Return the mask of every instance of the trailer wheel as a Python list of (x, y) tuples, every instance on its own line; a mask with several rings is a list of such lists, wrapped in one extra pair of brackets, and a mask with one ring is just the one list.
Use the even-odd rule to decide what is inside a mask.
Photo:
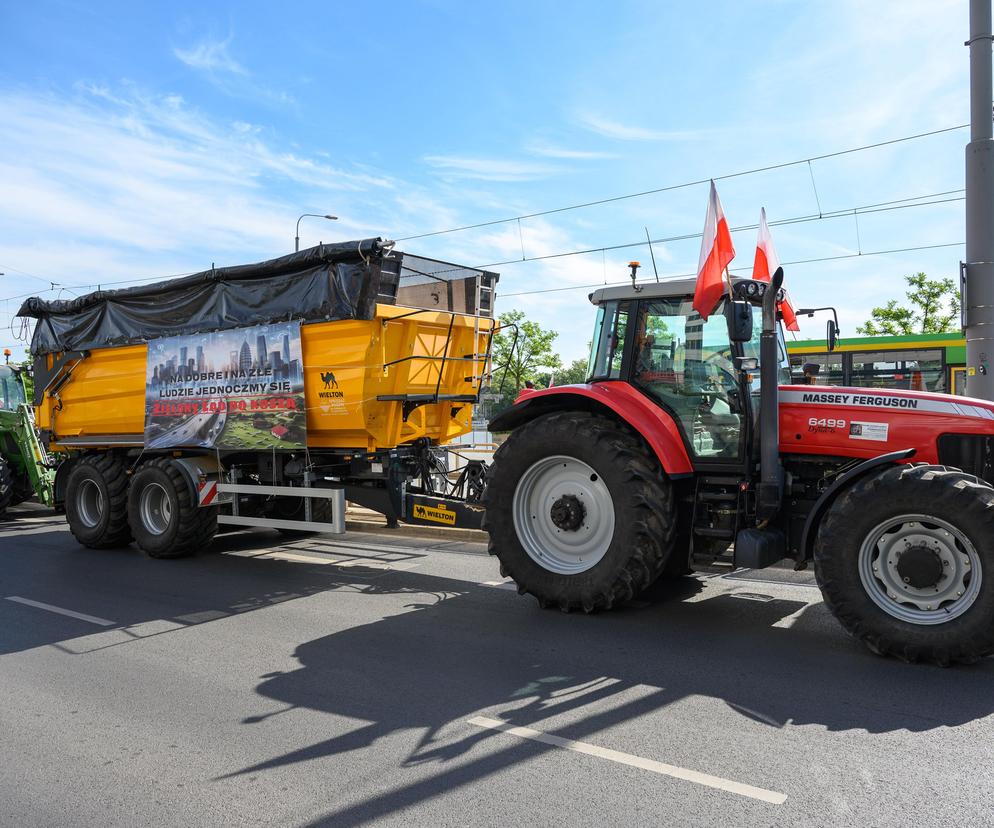
[(78, 542), (86, 547), (98, 549), (126, 546), (132, 539), (127, 517), (128, 479), (126, 463), (111, 453), (105, 452), (84, 456), (70, 471), (66, 489), (65, 506), (67, 521), (71, 532)]
[(0, 519), (4, 516), (6, 510), (9, 506), (14, 505), (15, 497), (15, 488), (12, 470), (8, 462), (2, 457), (0, 457)]
[(942, 665), (970, 663), (994, 651), (994, 487), (960, 470), (932, 465), (892, 467), (860, 480), (836, 499), (820, 526), (814, 549), (815, 573), (827, 606), (848, 632), (879, 654)]
[[(271, 516), (276, 519), (293, 520), (304, 520), (305, 514), (305, 498), (276, 498)], [(333, 518), (333, 510), (331, 501), (326, 498), (311, 498), (312, 521), (317, 522), (330, 523)], [(312, 530), (288, 529), (281, 528), (276, 530), (288, 538), (301, 538), (315, 535), (320, 533)]]
[(128, 518), (135, 541), (139, 548), (151, 558), (177, 558), (191, 555), (210, 542), (217, 530), (217, 507), (199, 507), (189, 482), (180, 469), (168, 458), (158, 458), (142, 465), (132, 479), (128, 501)]
[(489, 552), (500, 560), (502, 575), (513, 577), (519, 592), (533, 594), (542, 606), (554, 606), (564, 611), (609, 609), (635, 596), (661, 574), (674, 547), (676, 522), (672, 490), (655, 457), (639, 438), (611, 419), (580, 412), (546, 414), (515, 430), (496, 452), (484, 498), (486, 509), (483, 528), (489, 532)]

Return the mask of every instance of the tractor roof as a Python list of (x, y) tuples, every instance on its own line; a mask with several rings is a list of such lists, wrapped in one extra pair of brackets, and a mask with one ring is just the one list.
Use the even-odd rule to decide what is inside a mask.
[[(624, 299), (633, 299), (666, 298), (688, 296), (692, 295), (697, 281), (696, 277), (681, 277), (654, 282), (641, 282), (635, 287), (630, 284), (601, 288), (591, 293), (588, 297), (592, 304), (598, 305), (606, 301)], [(732, 276), (732, 284), (750, 280), (740, 277)]]

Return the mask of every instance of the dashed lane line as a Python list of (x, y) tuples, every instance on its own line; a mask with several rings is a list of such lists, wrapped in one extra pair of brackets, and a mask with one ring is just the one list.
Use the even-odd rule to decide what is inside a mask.
[(113, 621), (63, 608), (42, 602), (18, 596), (5, 596), (6, 600), (70, 617), (104, 627), (114, 626), (115, 622)]
[(788, 797), (784, 794), (692, 770), (686, 769), (649, 759), (583, 742), (568, 739), (525, 727), (515, 726), (500, 720), (483, 717), (473, 717), (466, 721), (478, 727), (501, 731), (525, 739), (531, 740), (634, 767), (776, 805), (783, 804)]

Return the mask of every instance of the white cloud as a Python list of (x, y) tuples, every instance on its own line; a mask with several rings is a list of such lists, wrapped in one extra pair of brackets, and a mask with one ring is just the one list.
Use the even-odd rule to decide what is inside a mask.
[(505, 181), (509, 182), (533, 180), (548, 177), (561, 171), (553, 166), (534, 162), (510, 160), (437, 155), (423, 157), (424, 162), (446, 175), (456, 178), (464, 178), (491, 181)]
[(188, 49), (174, 48), (173, 53), (182, 62), (192, 68), (212, 73), (219, 72), (231, 73), (238, 75), (248, 75), (247, 70), (229, 54), (229, 47), (234, 37), (230, 36), (223, 40), (204, 40)]
[(593, 113), (585, 112), (578, 114), (577, 119), (578, 125), (592, 132), (608, 138), (627, 141), (681, 141), (698, 139), (707, 133), (702, 130), (655, 130), (632, 124), (616, 122)]
[(3, 297), (45, 288), (42, 282), (17, 275), (16, 268), (68, 286), (127, 279), (152, 278), (209, 267), (212, 261), (231, 264), (276, 256), (292, 249), (294, 220), (302, 212), (335, 212), (342, 220), (301, 225), (302, 244), (381, 235), (395, 181), (375, 170), (332, 165), (262, 140), (257, 130), (221, 124), (188, 107), (178, 95), (148, 96), (134, 89), (80, 86), (74, 98), (0, 91), (0, 110), (5, 113), (5, 129), (0, 135), (0, 180), (4, 180), (4, 198), (0, 200), (0, 262), (10, 269), (4, 280)]
[(551, 158), (573, 160), (615, 159), (619, 156), (614, 153), (600, 151), (573, 149), (544, 144), (534, 144), (527, 147), (527, 151), (535, 155)]

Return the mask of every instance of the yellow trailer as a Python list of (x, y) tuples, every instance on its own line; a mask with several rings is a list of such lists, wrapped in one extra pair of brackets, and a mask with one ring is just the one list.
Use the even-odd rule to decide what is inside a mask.
[(37, 320), (32, 346), (35, 363), (37, 424), (49, 448), (64, 458), (56, 476), (56, 503), (64, 505), (72, 533), (86, 546), (103, 547), (134, 541), (152, 557), (179, 557), (204, 545), (220, 525), (272, 527), (285, 531), (343, 531), (345, 499), (380, 510), (391, 520), (452, 525), (478, 525), (486, 467), (473, 461), (455, 473), (443, 465), (445, 454), (435, 449), (471, 430), (472, 406), (489, 380), (496, 274), (400, 253), (379, 239), (324, 246), (257, 264), (212, 270), (151, 286), (102, 292), (63, 302), (27, 301), (20, 312)]

